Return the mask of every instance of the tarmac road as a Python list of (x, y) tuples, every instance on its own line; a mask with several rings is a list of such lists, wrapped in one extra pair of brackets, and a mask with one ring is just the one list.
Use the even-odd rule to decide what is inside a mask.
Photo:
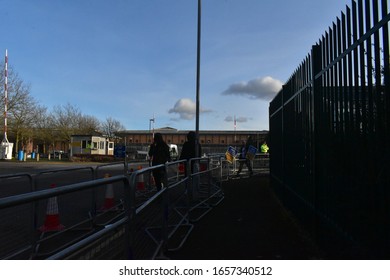
[(100, 163), (77, 163), (65, 161), (50, 161), (52, 162), (46, 161), (34, 161), (30, 160), (26, 161), (4, 160), (0, 160), (0, 175), (8, 174), (25, 173), (34, 174), (38, 173), (42, 171), (53, 169), (70, 168), (86, 166), (96, 166)]

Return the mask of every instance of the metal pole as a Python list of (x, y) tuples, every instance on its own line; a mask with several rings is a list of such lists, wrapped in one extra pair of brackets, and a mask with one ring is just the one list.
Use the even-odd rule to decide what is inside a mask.
[(236, 145), (236, 140), (237, 142), (236, 137), (236, 115), (234, 115), (234, 145)]
[(195, 143), (196, 145), (195, 153), (195, 157), (199, 157), (199, 113), (200, 95), (199, 91), (200, 85), (200, 54), (201, 34), (201, 0), (198, 0), (198, 15), (197, 36), (197, 67), (196, 88), (196, 139)]
[(147, 138), (147, 142), (152, 142), (150, 136), (151, 138), (151, 125), (152, 119), (149, 119), (149, 132)]
[(153, 123), (152, 130), (152, 139), (154, 139), (155, 129), (155, 116), (153, 113), (153, 120), (152, 118)]
[[(153, 142), (154, 136), (154, 128), (155, 118), (153, 113), (153, 118), (151, 119), (149, 119), (149, 135), (152, 131), (152, 138), (151, 142)], [(152, 128), (151, 124), (153, 121), (153, 130), (151, 130)]]
[(4, 102), (5, 107), (4, 114), (4, 141), (8, 142), (7, 135), (7, 116), (8, 98), (8, 52), (6, 48), (5, 53), (5, 63), (4, 78), (5, 76), (4, 85), (4, 95), (5, 93)]

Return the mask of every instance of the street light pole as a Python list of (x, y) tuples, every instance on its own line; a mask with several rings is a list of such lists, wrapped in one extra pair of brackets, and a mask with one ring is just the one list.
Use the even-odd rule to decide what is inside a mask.
[(200, 97), (200, 56), (201, 36), (201, 0), (198, 0), (198, 15), (197, 36), (197, 67), (196, 88), (196, 138), (195, 145), (196, 143), (195, 156), (199, 158), (199, 117)]
[(149, 119), (149, 133), (151, 133), (151, 128), (152, 130), (151, 124), (153, 121), (153, 127), (152, 136), (152, 140), (151, 140), (153, 143), (154, 133), (154, 126), (155, 118), (153, 113), (153, 118)]

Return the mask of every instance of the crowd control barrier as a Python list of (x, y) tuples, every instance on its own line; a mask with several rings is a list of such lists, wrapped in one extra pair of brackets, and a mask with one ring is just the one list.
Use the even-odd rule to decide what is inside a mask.
[[(31, 188), (23, 193), (13, 194), (0, 198), (0, 214), (10, 217), (18, 210), (18, 216), (27, 217), (26, 222), (20, 223), (15, 219), (4, 220), (3, 227), (7, 229), (7, 239), (0, 238), (0, 259), (164, 259), (167, 252), (180, 249), (188, 238), (199, 220), (222, 201), (224, 196), (221, 186), (223, 158), (216, 156), (171, 162), (162, 165), (150, 167), (140, 167), (130, 170), (126, 164), (103, 165), (96, 168), (80, 168), (46, 171), (37, 174), (28, 184)], [(157, 191), (153, 174), (158, 170), (165, 175), (163, 179), (163, 189)], [(7, 240), (19, 229), (23, 228), (24, 243), (20, 243), (20, 239), (12, 241)], [(61, 177), (61, 184), (55, 184), (56, 180)]]

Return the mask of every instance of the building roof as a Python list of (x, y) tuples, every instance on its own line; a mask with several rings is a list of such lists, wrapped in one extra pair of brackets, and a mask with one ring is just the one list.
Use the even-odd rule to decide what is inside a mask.
[[(268, 134), (269, 131), (265, 130), (259, 131), (250, 130), (252, 131), (246, 130), (235, 130), (237, 131), (231, 130), (201, 130), (200, 129), (199, 134), (203, 135), (208, 134), (220, 135), (227, 134), (246, 134), (250, 135), (261, 134)], [(164, 127), (162, 128), (157, 128), (153, 129), (154, 133), (171, 134), (185, 134), (185, 135), (191, 130), (178, 130), (174, 128), (168, 127)], [(150, 134), (152, 130), (125, 130), (124, 131), (120, 131), (116, 134)]]
[(102, 137), (107, 138), (109, 137), (99, 134), (101, 135), (97, 134), (78, 134), (76, 135), (71, 135), (71, 137)]

